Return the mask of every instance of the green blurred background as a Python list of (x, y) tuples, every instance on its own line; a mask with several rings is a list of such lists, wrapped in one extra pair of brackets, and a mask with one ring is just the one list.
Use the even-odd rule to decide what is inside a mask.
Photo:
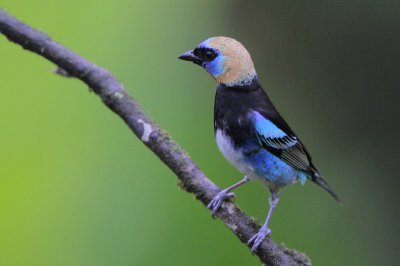
[[(272, 220), (273, 240), (308, 253), (315, 265), (398, 265), (399, 209), (399, 142), (400, 6), (398, 1), (173, 1), (99, 1), (1, 0), (0, 5), (27, 23), (47, 33), (54, 39), (115, 74), (134, 98), (140, 102), (147, 112), (179, 142), (213, 181), (223, 188), (240, 179), (240, 174), (225, 161), (217, 149), (213, 136), (213, 111), (214, 81), (198, 67), (176, 60), (177, 56), (210, 36), (225, 35), (237, 38), (250, 50), (265, 88), (283, 115), (305, 142), (320, 170), (344, 201), (344, 206), (337, 205), (324, 191), (313, 184), (295, 185), (283, 191), (279, 207)], [(258, 259), (226, 229), (220, 221), (211, 219), (209, 211), (191, 196), (178, 188), (175, 176), (147, 149), (136, 139), (119, 118), (102, 105), (82, 82), (53, 75), (54, 65), (34, 54), (25, 51), (0, 36), (0, 265), (260, 265)], [(263, 220), (268, 209), (268, 194), (265, 188), (254, 182), (237, 190), (237, 202), (248, 214)]]

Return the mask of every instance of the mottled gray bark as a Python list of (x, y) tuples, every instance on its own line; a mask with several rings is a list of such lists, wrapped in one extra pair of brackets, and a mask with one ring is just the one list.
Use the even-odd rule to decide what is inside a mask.
[[(139, 139), (161, 159), (177, 176), (183, 189), (195, 195), (196, 199), (207, 205), (210, 201), (221, 189), (211, 182), (186, 153), (168, 134), (154, 123), (143, 110), (138, 103), (131, 98), (120, 83), (106, 70), (86, 60), (75, 53), (52, 40), (45, 34), (24, 24), (0, 9), (0, 32), (6, 36), (9, 40), (49, 60), (58, 66), (58, 73), (65, 76), (76, 77), (85, 83), (100, 97), (104, 104), (119, 116)], [(244, 213), (233, 202), (225, 202), (216, 215), (244, 244), (258, 231), (260, 225)], [(308, 257), (301, 253), (276, 244), (268, 237), (261, 245), (256, 254), (265, 265), (312, 265)]]

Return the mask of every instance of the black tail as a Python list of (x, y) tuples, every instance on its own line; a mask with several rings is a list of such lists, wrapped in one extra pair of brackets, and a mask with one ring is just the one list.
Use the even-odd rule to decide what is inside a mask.
[(342, 202), (337, 195), (324, 179), (323, 179), (319, 173), (316, 169), (312, 169), (312, 173), (311, 178), (312, 181), (317, 184), (329, 193), (338, 203), (342, 203)]

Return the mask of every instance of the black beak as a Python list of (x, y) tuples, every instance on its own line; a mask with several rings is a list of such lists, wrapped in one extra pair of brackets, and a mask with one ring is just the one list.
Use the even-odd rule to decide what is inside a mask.
[(202, 60), (193, 54), (193, 50), (190, 50), (180, 55), (178, 58), (179, 59), (187, 61), (190, 61), (196, 64), (201, 65), (202, 61)]

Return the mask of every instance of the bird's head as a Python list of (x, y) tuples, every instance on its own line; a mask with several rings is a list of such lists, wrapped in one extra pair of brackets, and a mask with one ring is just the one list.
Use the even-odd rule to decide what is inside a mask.
[(256, 75), (256, 73), (250, 54), (242, 44), (234, 39), (228, 37), (224, 37), (212, 37), (199, 44), (195, 49), (188, 51), (177, 57), (180, 59), (190, 61), (201, 66), (219, 83), (229, 86), (245, 85), (250, 84), (253, 79)]

